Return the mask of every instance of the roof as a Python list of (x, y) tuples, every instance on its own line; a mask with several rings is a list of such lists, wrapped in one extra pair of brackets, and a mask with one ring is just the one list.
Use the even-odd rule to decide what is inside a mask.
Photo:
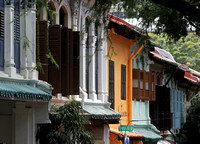
[(4, 82), (0, 82), (0, 97), (9, 98), (13, 98), (11, 99), (15, 98), (33, 100), (43, 100), (47, 101), (51, 99), (52, 97), (52, 95), (48, 93), (41, 90), (40, 89), (33, 86), (27, 84), (13, 83)]
[(124, 20), (110, 14), (108, 16), (108, 20), (110, 21), (109, 25), (109, 29), (111, 27), (113, 27), (118, 30), (116, 31), (117, 33), (126, 37), (130, 39), (135, 39), (137, 37), (146, 37), (145, 35), (137, 31), (134, 26), (125, 21)]
[(154, 51), (150, 51), (150, 55), (151, 54), (153, 59), (163, 63), (177, 67), (178, 67), (179, 70), (184, 71), (184, 75), (183, 78), (189, 82), (190, 82), (196, 85), (199, 85), (200, 73), (195, 71), (191, 69), (187, 66), (183, 64), (181, 64), (175, 61), (172, 55), (167, 51), (157, 47), (154, 47)]
[(84, 104), (83, 109), (86, 113), (88, 113), (90, 119), (101, 120), (119, 120), (121, 116), (121, 114), (119, 113), (107, 106), (101, 105), (85, 105)]
[(135, 27), (127, 22), (123, 20), (122, 19), (117, 17), (110, 14), (109, 13), (108, 18), (109, 20), (120, 25), (124, 25), (132, 29), (135, 29)]
[(154, 140), (158, 140), (162, 139), (162, 136), (160, 136), (159, 132), (156, 128), (155, 126), (151, 125), (133, 125), (133, 130), (135, 133), (143, 135), (145, 139)]
[[(144, 136), (140, 134), (138, 134), (133, 131), (128, 131), (126, 132), (127, 136), (128, 137), (139, 138), (143, 138)], [(120, 131), (116, 129), (110, 129), (110, 132), (115, 134), (122, 138), (123, 136), (124, 138), (125, 132), (124, 131)]]

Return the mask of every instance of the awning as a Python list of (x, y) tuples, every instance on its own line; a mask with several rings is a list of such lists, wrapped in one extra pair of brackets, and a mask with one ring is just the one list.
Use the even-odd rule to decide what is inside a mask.
[(48, 101), (49, 100), (52, 98), (52, 95), (41, 90), (37, 88), (27, 84), (10, 83), (6, 83), (2, 82), (1, 84), (0, 82), (0, 97), (9, 98), (14, 98), (25, 99), (42, 100)]
[(83, 109), (87, 114), (88, 112), (88, 115), (90, 119), (103, 120), (117, 120), (118, 122), (119, 118), (120, 120), (121, 114), (110, 108), (110, 107), (102, 105), (98, 106), (99, 105), (95, 106), (97, 105), (85, 105), (84, 104)]
[(151, 125), (133, 125), (133, 131), (138, 134), (140, 134), (144, 136), (144, 139), (148, 141), (149, 140), (158, 140), (162, 139), (162, 136), (159, 135), (159, 131), (157, 130), (155, 126)]
[[(126, 131), (127, 137), (138, 138), (143, 138), (144, 136), (140, 134), (138, 134), (132, 131), (128, 131), (127, 132)], [(110, 129), (110, 132), (113, 133), (117, 135), (121, 138), (123, 138), (125, 134), (125, 132), (124, 131), (120, 131), (115, 129)]]

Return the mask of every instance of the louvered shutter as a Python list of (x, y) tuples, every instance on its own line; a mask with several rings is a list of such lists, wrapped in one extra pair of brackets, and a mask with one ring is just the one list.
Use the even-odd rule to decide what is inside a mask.
[(109, 101), (111, 104), (111, 106), (110, 107), (114, 109), (114, 61), (110, 60), (109, 61)]
[(15, 8), (14, 13), (14, 57), (16, 72), (19, 73), (20, 71), (20, 17), (19, 19), (20, 13), (20, 2), (19, 0), (15, 0), (14, 3)]
[(122, 100), (126, 100), (126, 66), (125, 65), (121, 65), (121, 98)]
[(70, 78), (69, 73), (69, 32), (68, 28), (64, 27), (61, 30), (61, 63), (62, 61), (61, 66), (61, 86), (62, 86), (61, 88), (62, 94), (67, 95), (69, 95), (70, 94), (69, 89), (70, 82), (69, 81), (69, 76)]
[(52, 25), (54, 26), (49, 26), (49, 46), (52, 56), (53, 54), (54, 59), (57, 63), (59, 66), (59, 70), (49, 59), (49, 63), (48, 72), (49, 82), (53, 87), (53, 93), (61, 93), (61, 67), (60, 69), (61, 63), (61, 30), (60, 25)]
[(139, 98), (141, 99), (145, 99), (145, 72), (146, 71), (142, 70), (140, 72), (140, 87)]
[(133, 69), (132, 72), (133, 81), (132, 84), (133, 82), (132, 87), (132, 98), (135, 99), (140, 99), (140, 70), (138, 69)]
[(180, 115), (181, 121), (180, 119), (181, 122), (181, 126), (184, 122), (183, 113), (183, 91), (181, 91), (180, 94)]
[(73, 33), (72, 29), (69, 29), (69, 42), (68, 40), (69, 44), (69, 83), (70, 81), (69, 86), (69, 93), (72, 94), (73, 94)]
[(4, 70), (4, 0), (0, 0), (0, 70)]
[(158, 86), (156, 86), (156, 97), (157, 97), (156, 101), (150, 101), (150, 116), (152, 120), (151, 123), (157, 127), (159, 130), (159, 103), (160, 99), (159, 95), (162, 95), (159, 93), (162, 93), (162, 87)]
[(79, 55), (80, 55), (79, 53), (80, 45), (79, 41), (80, 43), (80, 36), (79, 32), (73, 32), (73, 94), (75, 95), (79, 95)]
[(39, 24), (39, 57), (41, 64), (42, 62), (42, 67), (44, 71), (44, 73), (40, 72), (39, 73), (39, 79), (42, 80), (49, 82), (48, 81), (48, 58), (46, 56), (47, 52), (48, 54), (47, 47), (47, 21), (40, 21)]
[(151, 72), (144, 72), (145, 77), (144, 80), (145, 87), (144, 88), (145, 92), (144, 99), (146, 100), (150, 100), (150, 89), (151, 91), (150, 86), (151, 86), (150, 83)]
[(150, 78), (150, 92), (149, 90), (150, 94), (150, 99), (151, 101), (155, 101), (156, 99), (156, 82), (157, 82), (156, 78), (156, 74), (155, 73), (151, 73)]
[(171, 129), (171, 121), (170, 104), (170, 89), (165, 87), (160, 86), (156, 86), (156, 101), (154, 101), (150, 102), (150, 115), (152, 120), (152, 124), (153, 124), (160, 130), (167, 130)]

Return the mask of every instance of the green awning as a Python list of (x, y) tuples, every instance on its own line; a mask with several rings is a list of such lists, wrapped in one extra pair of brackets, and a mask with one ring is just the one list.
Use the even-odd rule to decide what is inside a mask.
[(83, 109), (87, 114), (88, 112), (88, 115), (90, 119), (105, 120), (119, 120), (121, 116), (122, 115), (109, 107), (106, 107), (102, 105), (103, 106), (89, 105), (84, 105)]
[(37, 88), (27, 84), (23, 84), (9, 83), (0, 83), (0, 97), (11, 98), (28, 99), (47, 100), (47, 101), (51, 99), (52, 97), (52, 95), (41, 90)]
[(155, 141), (162, 139), (162, 136), (160, 136), (159, 131), (156, 127), (150, 124), (151, 125), (134, 125), (133, 130), (135, 133), (140, 134), (144, 136), (144, 139), (148, 141), (149, 140), (157, 140)]

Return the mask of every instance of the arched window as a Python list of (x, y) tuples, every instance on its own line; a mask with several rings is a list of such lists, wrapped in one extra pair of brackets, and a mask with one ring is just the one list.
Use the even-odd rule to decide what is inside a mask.
[(60, 21), (60, 25), (62, 25), (62, 27), (68, 27), (68, 15), (66, 10), (63, 5), (60, 9), (59, 14), (60, 18), (59, 16)]
[[(50, 16), (49, 12), (48, 14), (48, 20), (50, 25), (54, 25), (55, 23), (55, 19), (57, 18)], [(54, 10), (52, 11), (56, 11), (56, 9), (53, 3), (53, 2), (50, 1), (49, 5), (49, 9)]]

